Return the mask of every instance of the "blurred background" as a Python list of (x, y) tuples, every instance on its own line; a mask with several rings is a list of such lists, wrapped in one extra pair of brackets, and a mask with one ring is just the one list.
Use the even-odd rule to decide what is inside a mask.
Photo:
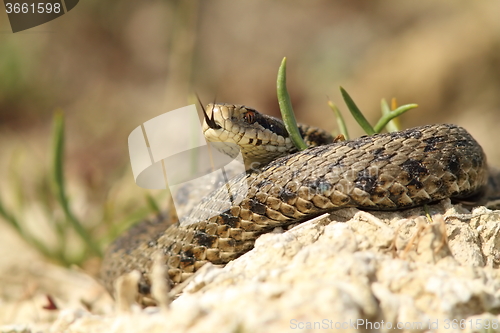
[[(51, 194), (52, 121), (55, 110), (63, 110), (66, 118), (66, 172), (68, 192), (75, 213), (105, 245), (117, 232), (107, 233), (108, 228), (122, 222), (126, 224), (143, 215), (149, 192), (135, 186), (129, 164), (127, 137), (134, 128), (157, 115), (193, 103), (192, 96), (196, 91), (206, 104), (214, 100), (250, 106), (268, 114), (277, 115), (276, 75), (283, 56), (288, 57), (288, 87), (298, 120), (335, 131), (335, 121), (327, 104), (327, 96), (341, 108), (354, 137), (362, 134), (348, 114), (338, 89), (341, 84), (373, 123), (379, 118), (381, 98), (396, 97), (399, 104), (416, 103), (420, 106), (400, 118), (403, 128), (444, 121), (466, 127), (486, 150), (490, 163), (500, 165), (500, 151), (497, 137), (500, 119), (500, 1), (372, 1), (324, 0), (304, 1), (278, 0), (229, 1), (164, 0), (108, 2), (89, 0), (81, 2), (68, 14), (36, 28), (12, 34), (5, 11), (0, 12), (0, 175), (0, 197), (5, 207), (42, 241), (52, 244), (57, 241), (51, 220), (62, 215)], [(21, 253), (8, 246), (1, 258), (16, 257), (18, 263)], [(2, 225), (4, 246), (17, 236)], [(163, 207), (162, 194), (154, 192)]]

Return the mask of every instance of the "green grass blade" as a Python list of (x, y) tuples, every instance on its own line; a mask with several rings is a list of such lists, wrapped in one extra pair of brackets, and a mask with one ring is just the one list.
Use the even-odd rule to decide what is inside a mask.
[(282, 62), (279, 68), (277, 80), (277, 92), (279, 105), (282, 117), (286, 128), (289, 134), (292, 141), (299, 150), (303, 150), (308, 148), (307, 144), (304, 141), (299, 131), (293, 111), (292, 105), (290, 99), (286, 86), (286, 56), (282, 61)]
[(155, 214), (159, 214), (161, 213), (161, 209), (160, 209), (158, 204), (153, 196), (148, 193), (146, 196), (147, 205), (151, 211), (152, 212)]
[(330, 100), (328, 100), (328, 104), (330, 108), (331, 108), (335, 115), (336, 120), (341, 134), (343, 135), (346, 140), (349, 140), (349, 137), (348, 130), (343, 117), (340, 111), (336, 105)]
[[(384, 116), (391, 113), (391, 109), (389, 106), (389, 105), (385, 99), (381, 99), (381, 104), (382, 116)], [(394, 132), (399, 131), (399, 127), (396, 123), (394, 119), (390, 119), (392, 120), (388, 122), (386, 126), (385, 126), (388, 132)]]
[(1, 199), (0, 200), (0, 216), (14, 228), (20, 235), (24, 237), (24, 231), (21, 226), (20, 224), (14, 216), (14, 215), (8, 212), (3, 203)]
[(53, 257), (54, 255), (45, 244), (44, 244), (25, 231), (17, 219), (14, 215), (7, 211), (1, 199), (0, 201), (0, 216), (13, 227), (16, 231), (27, 243), (32, 244), (36, 248), (44, 255), (48, 257)]
[(414, 108), (418, 107), (418, 105), (416, 104), (409, 104), (401, 106), (387, 114), (384, 114), (377, 123), (374, 128), (374, 129), (377, 133), (381, 131), (387, 124), (389, 121)]
[(385, 99), (386, 98), (382, 98), (381, 103), (381, 109), (382, 115), (388, 114), (392, 111), (391, 110), (389, 106), (389, 105)]
[(352, 99), (348, 93), (341, 87), (340, 86), (340, 90), (344, 100), (347, 106), (353, 117), (361, 127), (362, 127), (366, 134), (371, 135), (375, 134), (376, 132), (372, 126), (371, 126), (357, 106)]
[(70, 207), (68, 197), (67, 199), (64, 175), (64, 117), (63, 112), (59, 111), (54, 114), (53, 147), (53, 178), (57, 199), (65, 214), (66, 218), (70, 225), (84, 242), (92, 253), (100, 256), (102, 252), (100, 248), (73, 213)]

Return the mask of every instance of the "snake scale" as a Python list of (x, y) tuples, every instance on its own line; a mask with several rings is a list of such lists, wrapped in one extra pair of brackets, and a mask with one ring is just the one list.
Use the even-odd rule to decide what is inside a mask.
[[(248, 171), (228, 181), (230, 188), (237, 189), (247, 187), (249, 191), (241, 195), (230, 208), (220, 213), (220, 201), (227, 197), (227, 186), (220, 186), (191, 210), (185, 223), (171, 223), (162, 215), (134, 226), (110, 246), (104, 258), (101, 276), (108, 290), (113, 290), (113, 281), (126, 272), (137, 270), (143, 274), (138, 287), (141, 295), (147, 296), (150, 291), (149, 276), (153, 255), (162, 253), (168, 272), (166, 278), (172, 286), (184, 281), (206, 263), (225, 264), (252, 249), (257, 237), (278, 227), (304, 221), (320, 214), (345, 207), (356, 207), (369, 210), (401, 210), (448, 198), (475, 201), (487, 190), (488, 170), (485, 155), (481, 147), (464, 128), (447, 124), (421, 126), (397, 132), (362, 137), (355, 140), (332, 143), (331, 137), (324, 131), (306, 126), (299, 127), (308, 144), (319, 145), (297, 153), (281, 121), (244, 106), (224, 104), (209, 104), (204, 112), (204, 132), (209, 141), (229, 141), (240, 145)], [(208, 219), (200, 220), (201, 211), (213, 211), (215, 215)], [(259, 170), (255, 165), (264, 165)]]

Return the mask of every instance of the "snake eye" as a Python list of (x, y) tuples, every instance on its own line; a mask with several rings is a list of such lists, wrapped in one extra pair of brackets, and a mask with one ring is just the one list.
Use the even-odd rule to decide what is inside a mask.
[(250, 110), (244, 114), (243, 118), (248, 124), (252, 124), (254, 123), (256, 119), (255, 118), (255, 111), (251, 110)]

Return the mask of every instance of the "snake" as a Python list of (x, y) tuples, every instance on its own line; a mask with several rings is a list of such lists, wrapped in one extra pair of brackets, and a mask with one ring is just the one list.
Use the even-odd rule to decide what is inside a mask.
[[(246, 172), (237, 175), (192, 206), (182, 222), (165, 213), (144, 221), (131, 228), (109, 246), (102, 263), (101, 278), (108, 291), (112, 291), (114, 281), (123, 274), (136, 270), (142, 274), (137, 289), (142, 302), (150, 296), (151, 284), (150, 274), (154, 255), (160, 254), (166, 267), (165, 279), (170, 286), (176, 286), (190, 277), (208, 262), (218, 265), (223, 265), (252, 249), (258, 237), (275, 229), (306, 221), (321, 214), (348, 207), (370, 210), (394, 211), (420, 206), (448, 198), (458, 202), (479, 202), (492, 186), (485, 154), (478, 142), (463, 128), (452, 124), (439, 124), (427, 125), (394, 132), (364, 136), (353, 140), (335, 141), (328, 132), (308, 125), (299, 125), (299, 131), (310, 148), (298, 152), (281, 120), (264, 114), (243, 105), (212, 103), (203, 108), (203, 130), (207, 141), (221, 143), (217, 148), (232, 156), (236, 156), (235, 145), (239, 147), (245, 162)], [(232, 191), (230, 207), (221, 208), (228, 195), (228, 188)]]

